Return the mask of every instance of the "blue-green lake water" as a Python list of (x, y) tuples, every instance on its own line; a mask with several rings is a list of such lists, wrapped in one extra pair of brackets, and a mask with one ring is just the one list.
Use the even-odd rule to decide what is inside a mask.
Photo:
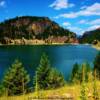
[(14, 61), (15, 59), (19, 59), (23, 64), (28, 71), (28, 72), (31, 76), (32, 78), (33, 76), (35, 71), (39, 64), (41, 55), (45, 52), (48, 55), (52, 66), (57, 68), (57, 70), (61, 72), (64, 75), (65, 79), (68, 79), (70, 75), (71, 71), (73, 67), (73, 63), (74, 65), (76, 62), (80, 64), (84, 62), (89, 62), (92, 66), (93, 64), (93, 62), (95, 57), (98, 52), (97, 50), (91, 47), (91, 45), (65, 45), (53, 46), (41, 45), (33, 46), (29, 46), (25, 45), (27, 46), (0, 46), (0, 81), (3, 77), (5, 72)]

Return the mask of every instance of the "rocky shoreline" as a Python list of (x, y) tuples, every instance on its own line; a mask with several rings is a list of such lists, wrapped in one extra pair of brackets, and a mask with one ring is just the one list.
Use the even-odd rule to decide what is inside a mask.
[(46, 45), (51, 44), (49, 45), (55, 44), (53, 45), (57, 44), (61, 45), (59, 44), (78, 44), (79, 42), (75, 39), (71, 38), (70, 40), (65, 38), (66, 37), (59, 37), (44, 39), (46, 40), (40, 39), (24, 39), (26, 38), (18, 39), (11, 39), (6, 37), (0, 41), (0, 45)]

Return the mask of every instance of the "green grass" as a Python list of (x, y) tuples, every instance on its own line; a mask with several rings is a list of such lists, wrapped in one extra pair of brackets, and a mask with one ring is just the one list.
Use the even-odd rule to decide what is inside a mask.
[[(81, 100), (80, 99), (80, 92), (81, 86), (79, 85), (64, 85), (66, 86), (57, 89), (45, 90), (38, 91), (38, 93), (35, 92), (19, 96), (10, 96), (8, 97), (4, 96), (0, 98), (0, 100), (39, 100), (34, 98), (38, 98), (37, 97), (47, 100), (47, 98), (51, 98), (52, 99), (53, 97), (54, 100), (58, 100), (57, 98), (60, 98), (59, 100), (62, 100), (60, 99), (63, 98), (74, 98), (70, 100)], [(87, 83), (87, 86), (86, 91), (88, 96), (88, 100), (95, 100), (92, 98), (93, 90), (93, 83), (91, 82), (92, 83)], [(100, 81), (97, 81), (97, 87), (99, 95), (100, 97)], [(69, 100), (71, 99), (67, 99)]]

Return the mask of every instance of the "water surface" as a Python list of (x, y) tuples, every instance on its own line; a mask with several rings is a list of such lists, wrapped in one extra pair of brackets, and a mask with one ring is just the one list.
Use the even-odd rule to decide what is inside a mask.
[(98, 52), (97, 50), (91, 47), (91, 45), (63, 45), (57, 46), (59, 45), (55, 46), (54, 45), (52, 46), (43, 45), (31, 46), (27, 45), (25, 46), (0, 46), (0, 81), (3, 77), (5, 72), (9, 67), (15, 59), (19, 59), (23, 64), (28, 71), (28, 72), (31, 76), (32, 78), (33, 76), (35, 71), (39, 64), (41, 55), (45, 52), (49, 57), (51, 63), (53, 67), (56, 67), (57, 69), (58, 70), (64, 75), (65, 79), (68, 79), (70, 75), (73, 65), (73, 64), (77, 63), (76, 62), (80, 64), (84, 62), (89, 62), (92, 66), (93, 64), (93, 62), (95, 57)]

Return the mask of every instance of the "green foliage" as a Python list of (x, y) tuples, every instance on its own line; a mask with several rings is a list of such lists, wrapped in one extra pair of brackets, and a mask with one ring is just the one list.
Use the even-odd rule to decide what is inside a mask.
[(39, 96), (39, 87), (37, 79), (37, 72), (36, 70), (35, 82), (35, 87), (36, 97), (38, 100)]
[(95, 79), (93, 82), (93, 96), (94, 100), (99, 100), (99, 95), (98, 94), (96, 81)]
[(85, 62), (87, 63), (83, 63), (82, 66), (80, 76), (80, 81), (82, 82), (83, 81), (88, 82), (92, 80), (91, 77), (92, 79), (92, 71), (90, 66), (89, 63)]
[[(51, 67), (48, 57), (47, 58), (46, 54), (43, 54), (41, 58), (39, 67), (37, 68), (36, 73), (37, 73), (34, 78), (34, 85), (36, 86), (38, 83), (38, 88), (41, 89), (55, 88), (56, 87), (63, 86), (64, 84), (64, 79), (62, 75), (60, 75), (62, 74), (56, 71), (56, 70)], [(36, 81), (37, 79), (37, 83)]]
[(81, 95), (80, 96), (81, 100), (87, 100), (86, 85), (85, 80), (86, 77), (85, 76), (86, 64), (84, 62), (82, 65), (82, 77), (81, 90)]
[(48, 83), (47, 85), (48, 81), (47, 83), (48, 79), (47, 81), (49, 74), (50, 70), (50, 66), (51, 66), (47, 56), (45, 55), (47, 54), (43, 54), (40, 61), (40, 64), (36, 71), (37, 73), (37, 75), (35, 75), (34, 80), (34, 84), (36, 81), (35, 82), (37, 76), (37, 80), (37, 81), (40, 89), (44, 89), (48, 87)]
[(94, 61), (94, 70), (96, 70), (98, 79), (100, 79), (100, 52), (99, 52)]
[(61, 73), (56, 70), (58, 69), (51, 68), (48, 78), (49, 83), (48, 81), (49, 84), (49, 88), (55, 88), (63, 86), (65, 83), (65, 81), (62, 74)]
[(2, 83), (1, 85), (0, 83), (0, 96), (3, 96), (5, 92), (5, 88)]
[(89, 63), (86, 63), (85, 66), (86, 66), (85, 73), (85, 81), (87, 82), (92, 81), (92, 71), (91, 67)]
[(78, 65), (77, 63), (73, 65), (73, 67), (71, 75), (71, 81), (74, 83), (80, 83), (84, 80), (86, 82), (88, 82), (92, 80), (92, 71), (90, 66), (89, 63), (83, 63), (82, 65)]
[(84, 33), (84, 35), (80, 38), (80, 42), (83, 43), (93, 43), (94, 40), (99, 40), (100, 42), (100, 29), (98, 29)]
[(84, 81), (83, 81), (81, 85), (81, 89), (80, 98), (82, 100), (88, 100), (86, 90), (86, 85)]
[(94, 70), (94, 74), (93, 87), (93, 96), (94, 100), (99, 100), (98, 90), (97, 89), (97, 85), (96, 80), (97, 82), (96, 76), (97, 72), (96, 74), (96, 69)]
[(24, 68), (22, 64), (22, 63), (17, 60), (15, 60), (15, 61), (8, 70), (5, 75), (3, 81), (4, 86), (6, 89), (7, 92), (8, 90), (8, 95), (13, 95), (20, 94), (24, 93), (23, 94), (25, 93), (27, 88), (27, 84), (29, 83), (30, 79), (29, 75), (28, 75), (26, 70)]
[(74, 83), (78, 83), (79, 81), (79, 77), (80, 67), (76, 62), (73, 66), (72, 72), (71, 75), (71, 81)]

